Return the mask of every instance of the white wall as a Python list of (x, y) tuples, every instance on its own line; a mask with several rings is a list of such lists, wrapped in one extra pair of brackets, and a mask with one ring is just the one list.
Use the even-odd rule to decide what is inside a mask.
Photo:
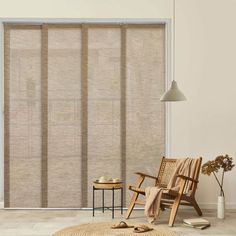
[[(176, 0), (176, 79), (188, 98), (187, 102), (172, 104), (171, 131), (171, 152), (173, 156), (203, 156), (205, 161), (218, 155), (227, 153), (236, 158), (236, 110), (235, 106), (236, 96), (236, 23), (236, 0)], [(172, 18), (172, 0), (65, 0), (20, 0), (1, 0), (0, 17), (13, 18), (153, 18)], [(212, 177), (201, 176), (198, 198), (204, 207), (211, 207), (215, 204), (218, 192), (217, 186)], [(226, 175), (225, 188), (227, 205), (231, 208), (236, 208), (236, 189), (232, 186), (236, 180), (236, 167), (233, 172)]]
[[(186, 94), (189, 100), (185, 103), (173, 105), (172, 128), (172, 146), (173, 154), (180, 155), (200, 155), (209, 160), (219, 154), (223, 154), (227, 153), (236, 158), (236, 147), (235, 143), (236, 137), (236, 111), (235, 107), (236, 97), (236, 63), (235, 59), (236, 51), (236, 29), (235, 25), (236, 19), (236, 1), (230, 0), (177, 0), (177, 21), (176, 32), (177, 41), (176, 76)], [(200, 202), (211, 204), (216, 201), (217, 187), (212, 178), (202, 176), (201, 181), (199, 195)], [(233, 172), (226, 174), (225, 187), (228, 207), (232, 207), (236, 208), (236, 191), (235, 187), (236, 175), (236, 167)]]

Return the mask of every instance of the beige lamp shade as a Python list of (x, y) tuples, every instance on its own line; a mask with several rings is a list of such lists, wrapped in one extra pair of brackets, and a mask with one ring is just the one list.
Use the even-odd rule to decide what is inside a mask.
[(177, 85), (177, 83), (174, 79), (171, 84), (171, 86), (169, 90), (164, 93), (160, 99), (161, 101), (166, 102), (179, 101), (183, 101), (187, 100), (185, 96), (179, 89)]

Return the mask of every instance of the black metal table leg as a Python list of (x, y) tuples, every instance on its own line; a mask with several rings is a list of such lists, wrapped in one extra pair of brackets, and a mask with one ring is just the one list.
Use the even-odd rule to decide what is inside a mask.
[(102, 210), (104, 214), (104, 188), (102, 191)]
[(95, 195), (94, 197), (95, 193), (95, 189), (93, 185), (93, 216), (94, 218), (95, 205)]
[(121, 214), (123, 214), (123, 188), (121, 188)]
[(112, 189), (112, 217), (114, 220), (114, 186)]
[[(120, 207), (121, 214), (123, 214), (124, 200), (124, 191), (123, 187), (122, 182), (117, 184), (113, 184), (113, 186), (109, 187), (104, 186), (106, 187), (101, 186), (100, 188), (98, 185), (98, 187), (94, 185), (93, 188), (92, 205), (93, 209), (93, 218), (95, 215), (95, 210), (98, 209), (102, 209), (103, 214), (104, 213), (106, 208), (112, 211), (112, 219), (114, 219), (115, 213), (115, 207), (119, 208)], [(105, 206), (105, 190), (109, 190), (112, 191), (112, 205), (108, 207), (109, 206)], [(96, 190), (102, 190), (102, 206), (96, 207), (95, 204), (96, 204), (95, 201), (96, 196), (95, 195)], [(121, 192), (121, 205), (120, 205), (115, 206), (115, 192), (116, 190), (120, 190)], [(95, 181), (94, 183), (96, 183)]]

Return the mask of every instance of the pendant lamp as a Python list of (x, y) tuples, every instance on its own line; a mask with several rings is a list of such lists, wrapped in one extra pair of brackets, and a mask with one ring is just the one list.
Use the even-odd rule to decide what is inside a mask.
[(186, 98), (182, 92), (179, 89), (177, 85), (177, 83), (174, 78), (175, 76), (175, 9), (175, 0), (173, 0), (173, 35), (173, 48), (174, 46), (173, 55), (173, 81), (172, 81), (170, 89), (164, 93), (160, 99), (163, 102), (168, 102), (181, 101), (185, 101), (186, 99)]
[(184, 95), (179, 89), (177, 85), (177, 83), (174, 79), (171, 84), (171, 86), (169, 90), (164, 93), (160, 100), (164, 102), (173, 101), (185, 101), (186, 99), (186, 97)]

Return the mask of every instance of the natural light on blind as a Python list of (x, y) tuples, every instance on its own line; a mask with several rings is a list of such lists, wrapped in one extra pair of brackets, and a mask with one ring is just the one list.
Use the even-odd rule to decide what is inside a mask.
[[(161, 158), (164, 154), (165, 146), (165, 106), (158, 100), (165, 89), (165, 24), (159, 24), (147, 25), (143, 24), (103, 25), (76, 24), (52, 25), (48, 24), (38, 25), (15, 25), (7, 24), (5, 28), (5, 80), (4, 84), (5, 98), (5, 207), (45, 207), (68, 208), (91, 207), (92, 203), (92, 181), (102, 176), (109, 176), (115, 178), (121, 178), (125, 184), (132, 184), (135, 180), (134, 171), (140, 171), (153, 173)], [(125, 191), (126, 200), (130, 199), (130, 193)], [(98, 193), (96, 202), (101, 202), (101, 198)], [(110, 200), (109, 195), (105, 201)]]

